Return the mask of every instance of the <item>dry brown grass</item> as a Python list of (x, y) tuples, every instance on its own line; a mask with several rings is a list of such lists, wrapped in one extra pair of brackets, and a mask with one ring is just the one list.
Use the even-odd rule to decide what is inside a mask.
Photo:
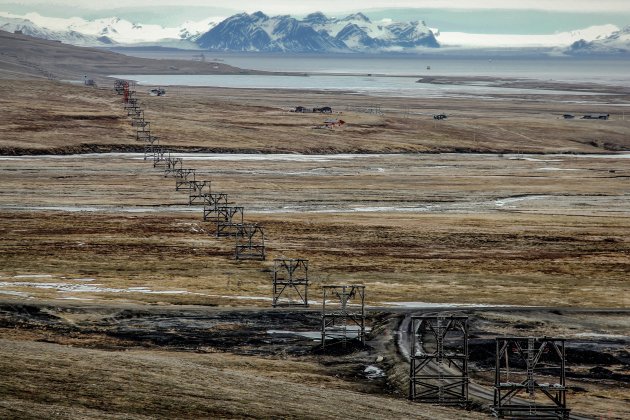
[(5, 378), (11, 376), (11, 381), (0, 381), (0, 416), (7, 418), (29, 418), (54, 416), (58, 418), (255, 418), (356, 418), (358, 412), (369, 413), (370, 418), (387, 419), (412, 417), (421, 419), (486, 418), (480, 413), (468, 413), (446, 408), (419, 406), (403, 400), (359, 393), (347, 382), (335, 378), (316, 364), (291, 360), (272, 360), (223, 354), (197, 354), (162, 351), (141, 351), (109, 352), (69, 347), (53, 344), (1, 339), (0, 344), (0, 374)]
[[(504, 101), (480, 101), (472, 99), (400, 98), (371, 98), (359, 95), (290, 91), (256, 91), (255, 97), (247, 90), (210, 88), (169, 88), (165, 97), (149, 97), (140, 86), (139, 95), (153, 134), (159, 135), (162, 146), (175, 149), (219, 151), (331, 153), (356, 152), (367, 153), (475, 151), (482, 152), (522, 152), (543, 153), (560, 152), (599, 153), (609, 150), (630, 150), (630, 121), (618, 117), (626, 109), (612, 104), (606, 109), (614, 115), (611, 121), (564, 120), (559, 117), (567, 109), (564, 104), (531, 102), (509, 98)], [(1, 151), (13, 153), (22, 153), (31, 151), (65, 152), (119, 150), (142, 150), (142, 145), (134, 140), (134, 132), (124, 116), (119, 98), (109, 88), (96, 89), (51, 82), (26, 82), (1, 80), (0, 89), (4, 100)], [(322, 124), (327, 116), (287, 112), (298, 103), (309, 106), (328, 104), (342, 115), (333, 115), (347, 122), (343, 127), (332, 130), (315, 130), (314, 126)], [(351, 110), (377, 100), (385, 111), (384, 115), (363, 114)], [(435, 123), (430, 115), (447, 110), (451, 118)], [(588, 105), (572, 105), (572, 112), (588, 112)], [(609, 101), (605, 96), (596, 100)]]
[[(563, 157), (556, 163), (470, 155), (406, 155), (323, 162), (205, 162), (186, 159), (185, 166), (198, 168), (200, 179), (212, 179), (214, 191), (228, 192), (234, 202), (246, 206), (246, 221), (263, 223), (268, 239), (268, 256), (301, 256), (311, 260), (313, 292), (324, 282), (361, 282), (368, 286), (368, 303), (411, 301), (598, 307), (628, 307), (630, 252), (626, 159), (596, 159)], [(234, 242), (209, 237), (199, 209), (188, 211), (172, 206), (185, 204), (186, 196), (146, 162), (120, 157), (65, 157), (61, 159), (24, 157), (0, 161), (0, 271), (1, 293), (18, 293), (18, 299), (86, 299), (171, 304), (268, 305), (268, 301), (239, 301), (238, 296), (270, 297), (270, 262), (236, 262), (231, 258)], [(163, 98), (142, 97), (150, 120), (163, 145), (185, 149), (312, 152), (368, 151), (379, 152), (473, 150), (551, 152), (590, 152), (630, 148), (627, 121), (564, 121), (557, 118), (564, 105), (516, 101), (486, 102), (383, 98), (384, 117), (344, 111), (367, 100), (359, 96), (288, 92), (251, 92), (236, 90), (174, 88)], [(421, 416), (416, 405), (357, 393), (354, 385), (334, 379), (318, 365), (294, 360), (284, 362), (220, 355), (201, 355), (154, 351), (105, 352), (32, 342), (40, 338), (19, 332), (0, 342), (0, 374), (12, 380), (0, 382), (6, 416), (124, 417), (167, 416), (180, 412), (181, 417), (354, 417), (360, 408), (377, 418)], [(1, 82), (0, 148), (7, 154), (139, 149), (116, 96), (110, 91), (48, 83)], [(312, 130), (325, 117), (291, 114), (282, 109), (294, 104), (329, 104), (342, 111), (348, 125), (339, 131)], [(453, 118), (436, 125), (427, 114), (405, 117), (405, 108), (431, 112), (453, 109)], [(380, 207), (426, 207), (426, 211), (351, 212), (352, 208)], [(438, 409), (426, 413), (427, 418), (462, 418), (466, 413)], [(546, 198), (498, 206), (495, 200), (534, 195)], [(87, 283), (114, 290), (83, 292), (68, 287)], [(299, 396), (299, 402), (275, 403), (287, 391)], [(184, 290), (187, 294), (148, 294), (131, 287), (170, 292)], [(63, 211), (64, 207), (91, 208), (91, 212)], [(131, 213), (117, 205), (144, 212)], [(64, 283), (62, 287), (40, 283)]]
[[(284, 255), (310, 258), (314, 297), (319, 285), (326, 282), (359, 282), (368, 285), (368, 301), (374, 304), (396, 301), (414, 301), (557, 306), (628, 307), (627, 225), (613, 221), (589, 226), (569, 236), (556, 218), (495, 216), (421, 216), (409, 217), (394, 227), (382, 225), (381, 217), (370, 216), (356, 217), (312, 217), (308, 224), (289, 216), (281, 221), (257, 217), (253, 220), (263, 223), (270, 238), (268, 254), (273, 257)], [(203, 227), (194, 217), (178, 215), (175, 223), (169, 216), (75, 215), (69, 216), (57, 213), (3, 213), (3, 226), (18, 225), (21, 229), (2, 229), (3, 281), (58, 282), (76, 284), (75, 278), (93, 277), (104, 288), (148, 287), (153, 290), (186, 290), (194, 295), (145, 295), (141, 293), (97, 293), (98, 298), (129, 299), (156, 302), (211, 304), (230, 301), (226, 296), (270, 296), (270, 263), (247, 262), (237, 263), (232, 260), (234, 240), (219, 240), (191, 230), (192, 226)], [(4, 288), (41, 297), (95, 297), (93, 293), (76, 293), (16, 286)], [(10, 278), (28, 274), (50, 274), (53, 278)], [(466, 226), (474, 223), (474, 233)]]
[[(466, 303), (628, 307), (629, 223), (625, 159), (552, 158), (547, 162), (468, 156), (429, 156), (419, 157), (397, 156), (309, 162), (263, 161), (187, 161), (187, 165), (198, 168), (199, 179), (211, 179), (214, 191), (228, 192), (232, 202), (245, 206), (245, 221), (261, 223), (265, 228), (269, 257), (288, 256), (309, 258), (314, 286), (331, 281), (362, 282), (369, 286), (368, 300), (373, 304), (391, 301), (420, 301)], [(187, 194), (174, 191), (174, 181), (141, 160), (115, 156), (64, 158), (23, 157), (3, 161), (0, 199), (3, 276), (10, 282), (15, 275), (50, 274), (54, 279), (92, 277), (106, 288), (146, 287), (158, 290), (183, 290), (200, 294), (148, 295), (140, 293), (106, 294), (109, 298), (194, 303), (230, 302), (221, 296), (257, 296), (269, 299), (271, 263), (233, 261), (234, 240), (212, 238), (213, 226), (201, 220), (201, 207), (186, 206)], [(51, 289), (6, 288), (39, 296), (95, 297)], [(384, 206), (392, 211), (356, 212), (348, 209)], [(393, 211), (406, 206), (426, 208), (424, 212)], [(41, 211), (46, 207), (78, 210), (69, 212)], [(539, 167), (551, 165), (568, 171), (544, 171)], [(528, 195), (541, 198), (520, 201)], [(499, 207), (496, 200), (507, 202)], [(141, 213), (124, 213), (125, 209)]]

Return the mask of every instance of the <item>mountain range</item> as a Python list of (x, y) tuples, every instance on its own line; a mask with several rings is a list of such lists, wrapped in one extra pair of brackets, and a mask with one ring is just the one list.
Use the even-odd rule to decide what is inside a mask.
[(567, 52), (574, 55), (579, 55), (600, 54), (604, 53), (609, 54), (624, 54), (630, 52), (630, 25), (620, 30), (612, 33), (612, 34), (604, 38), (598, 39), (592, 41), (580, 40), (572, 43)]
[(321, 13), (310, 14), (301, 20), (288, 16), (280, 16), (270, 17), (261, 12), (250, 14), (244, 13), (235, 15), (223, 21), (206, 33), (195, 39), (200, 47), (211, 50), (232, 51), (304, 52), (401, 51), (424, 47), (437, 48), (439, 45), (433, 33), (423, 21), (375, 23), (361, 13), (353, 14), (340, 19), (327, 17)]
[(91, 20), (79, 18), (51, 18), (32, 13), (21, 16), (0, 12), (0, 30), (11, 32), (20, 31), (26, 35), (82, 46), (114, 47), (118, 46), (154, 46), (221, 51), (314, 53), (333, 52), (417, 52), (429, 49), (452, 50), (472, 49), (476, 47), (501, 48), (537, 47), (556, 53), (577, 54), (630, 54), (630, 28), (620, 29), (612, 25), (588, 28), (584, 30), (543, 36), (484, 35), (460, 33), (442, 33), (429, 27), (422, 21), (399, 22), (388, 19), (373, 21), (360, 12), (340, 18), (326, 16), (320, 12), (312, 13), (301, 19), (287, 15), (269, 16), (261, 12), (237, 14), (226, 18), (218, 17), (186, 22), (176, 27), (134, 23), (116, 17)]

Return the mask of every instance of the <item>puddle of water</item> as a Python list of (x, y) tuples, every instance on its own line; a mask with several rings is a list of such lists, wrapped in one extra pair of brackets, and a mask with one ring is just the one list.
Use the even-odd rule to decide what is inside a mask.
[(15, 211), (52, 211), (75, 212), (90, 212), (131, 213), (152, 213), (168, 211), (179, 212), (196, 212), (200, 210), (197, 207), (191, 206), (171, 206), (167, 205), (161, 206), (130, 206), (126, 207), (120, 206), (30, 206), (8, 205), (2, 205), (0, 208)]
[(543, 171), (578, 171), (581, 169), (565, 168), (546, 167), (542, 167), (544, 168), (539, 168), (536, 170)]
[(426, 212), (439, 207), (432, 205), (428, 205), (423, 207), (408, 207), (384, 206), (364, 207), (342, 208), (321, 208), (327, 206), (311, 206), (307, 207), (295, 206), (285, 206), (279, 209), (271, 208), (267, 208), (250, 210), (249, 213), (259, 214), (280, 213), (336, 213), (343, 214), (347, 213), (376, 212)]
[(320, 155), (288, 154), (231, 154), (209, 153), (196, 153), (192, 154), (182, 153), (171, 153), (171, 157), (182, 158), (187, 160), (210, 161), (279, 161), (302, 162), (327, 162), (335, 160), (349, 160), (359, 158), (378, 158), (382, 155), (376, 154), (342, 154)]
[(86, 301), (90, 301), (94, 299), (88, 298), (83, 298), (68, 296), (63, 296), (65, 297), (60, 297), (57, 299), (62, 300), (69, 300)]
[[(400, 307), (408, 309), (429, 308), (481, 308), (504, 307), (513, 307), (516, 305), (492, 304), (461, 303), (443, 303), (421, 302), (381, 302), (382, 305)], [(524, 307), (523, 305), (519, 305), (519, 307)]]
[(535, 200), (544, 199), (550, 196), (540, 195), (532, 195), (530, 196), (508, 197), (496, 200), (494, 202), (496, 206), (501, 207), (505, 206), (505, 205), (527, 200)]
[[(303, 337), (311, 339), (314, 341), (321, 341), (321, 331), (304, 331), (282, 330), (267, 330), (267, 334), (274, 335), (291, 335)], [(335, 328), (327, 328), (326, 333), (327, 338), (339, 338), (343, 337), (343, 327), (339, 327)], [(350, 325), (346, 327), (346, 336), (351, 337), (354, 335), (358, 335), (359, 327)], [(372, 330), (370, 327), (365, 327), (366, 333)]]
[(311, 339), (314, 341), (321, 341), (321, 331), (301, 331), (279, 330), (267, 330), (267, 334), (274, 335), (295, 335)]
[(51, 278), (54, 276), (47, 274), (25, 274), (23, 275), (16, 275), (12, 277), (14, 278)]
[(514, 160), (522, 160), (536, 162), (562, 162), (562, 160), (560, 159), (542, 159), (523, 156), (511, 156), (507, 159)]
[(610, 159), (614, 159), (618, 158), (625, 159), (630, 159), (630, 152), (622, 152), (618, 154), (587, 154), (565, 155), (552, 155), (555, 156), (565, 157), (578, 158), (589, 158)]
[(389, 207), (384, 206), (380, 207), (355, 207), (349, 210), (352, 212), (425, 212), (430, 210), (429, 207)]
[(615, 339), (627, 339), (628, 337), (629, 336), (618, 334), (613, 334), (595, 333), (591, 333), (585, 332), (583, 333), (576, 333), (575, 336), (580, 337), (602, 338)]
[[(254, 296), (232, 295), (234, 296), (226, 295), (222, 295), (204, 294), (204, 296), (222, 298), (226, 299), (245, 300), (273, 301), (273, 297), (259, 296)], [(321, 305), (321, 301), (309, 299), (309, 305)], [(280, 301), (282, 304), (293, 303), (297, 302), (287, 299), (281, 298)], [(327, 301), (327, 303), (334, 304), (334, 301)]]

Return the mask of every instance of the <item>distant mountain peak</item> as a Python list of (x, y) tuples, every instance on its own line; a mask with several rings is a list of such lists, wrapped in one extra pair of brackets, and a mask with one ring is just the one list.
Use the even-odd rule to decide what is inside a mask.
[(269, 19), (269, 16), (268, 16), (261, 11), (254, 12), (251, 16), (255, 17), (261, 20), (265, 20)]
[(369, 23), (371, 22), (371, 20), (361, 12), (357, 13), (351, 14), (342, 19), (342, 20), (347, 21), (351, 21), (355, 20), (362, 21)]
[(371, 22), (369, 18), (362, 13), (351, 14), (341, 19), (327, 17), (321, 12), (312, 13), (300, 20), (287, 15), (270, 17), (259, 11), (251, 15), (243, 13), (229, 17), (196, 39), (199, 46), (210, 50), (229, 51), (233, 50), (240, 51), (331, 52), (369, 52), (414, 50), (418, 48), (435, 48), (440, 47), (432, 31), (425, 25), (418, 22), (394, 22), (384, 25)]
[(303, 20), (303, 22), (310, 23), (324, 23), (328, 21), (329, 19), (323, 13), (318, 11), (318, 12), (311, 13), (306, 16)]
[(614, 32), (607, 36), (599, 36), (592, 41), (588, 41), (584, 39), (580, 39), (572, 43), (566, 51), (568, 54), (575, 55), (588, 55), (611, 54), (625, 54), (630, 53), (630, 26), (627, 26)]

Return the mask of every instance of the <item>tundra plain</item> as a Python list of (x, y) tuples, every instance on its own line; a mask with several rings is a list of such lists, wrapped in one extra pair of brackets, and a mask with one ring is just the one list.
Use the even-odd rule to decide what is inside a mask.
[[(371, 98), (347, 92), (255, 90), (172, 87), (163, 98), (147, 96), (145, 87), (137, 87), (146, 117), (163, 147), (182, 157), (185, 167), (196, 168), (196, 179), (211, 181), (212, 191), (227, 193), (232, 204), (245, 206), (245, 220), (265, 226), (267, 261), (234, 261), (234, 240), (214, 237), (212, 224), (203, 222), (201, 207), (188, 204), (188, 194), (174, 190), (175, 181), (142, 157), (144, 149), (111, 85), (92, 88), (54, 81), (0, 80), (0, 329), (0, 413), (9, 418), (49, 417), (72, 418), (235, 417), (352, 418), (364, 410), (374, 418), (485, 418), (485, 413), (409, 403), (405, 399), (404, 363), (396, 349), (396, 324), (402, 315), (439, 305), (471, 314), (472, 331), (483, 338), (506, 333), (563, 336), (575, 342), (568, 404), (589, 417), (627, 418), (628, 412), (628, 308), (630, 260), (630, 159), (630, 120), (623, 116), (630, 96), (622, 89), (584, 97), (585, 104), (559, 96), (474, 99)], [(274, 331), (317, 331), (321, 284), (357, 282), (366, 286), (372, 332), (366, 348), (334, 355), (322, 353), (312, 339)], [(272, 259), (279, 256), (309, 258), (313, 304), (310, 309), (270, 309)], [(330, 105), (345, 125), (331, 129), (314, 129), (330, 116), (288, 112), (296, 105)], [(594, 102), (604, 103), (611, 120), (563, 120), (562, 113), (590, 113)], [(473, 380), (486, 384), (491, 382), (482, 357), (473, 366)], [(384, 376), (367, 379), (364, 369), (376, 365)], [(446, 121), (434, 121), (433, 113), (447, 112)], [(376, 102), (382, 113), (366, 113)]]

